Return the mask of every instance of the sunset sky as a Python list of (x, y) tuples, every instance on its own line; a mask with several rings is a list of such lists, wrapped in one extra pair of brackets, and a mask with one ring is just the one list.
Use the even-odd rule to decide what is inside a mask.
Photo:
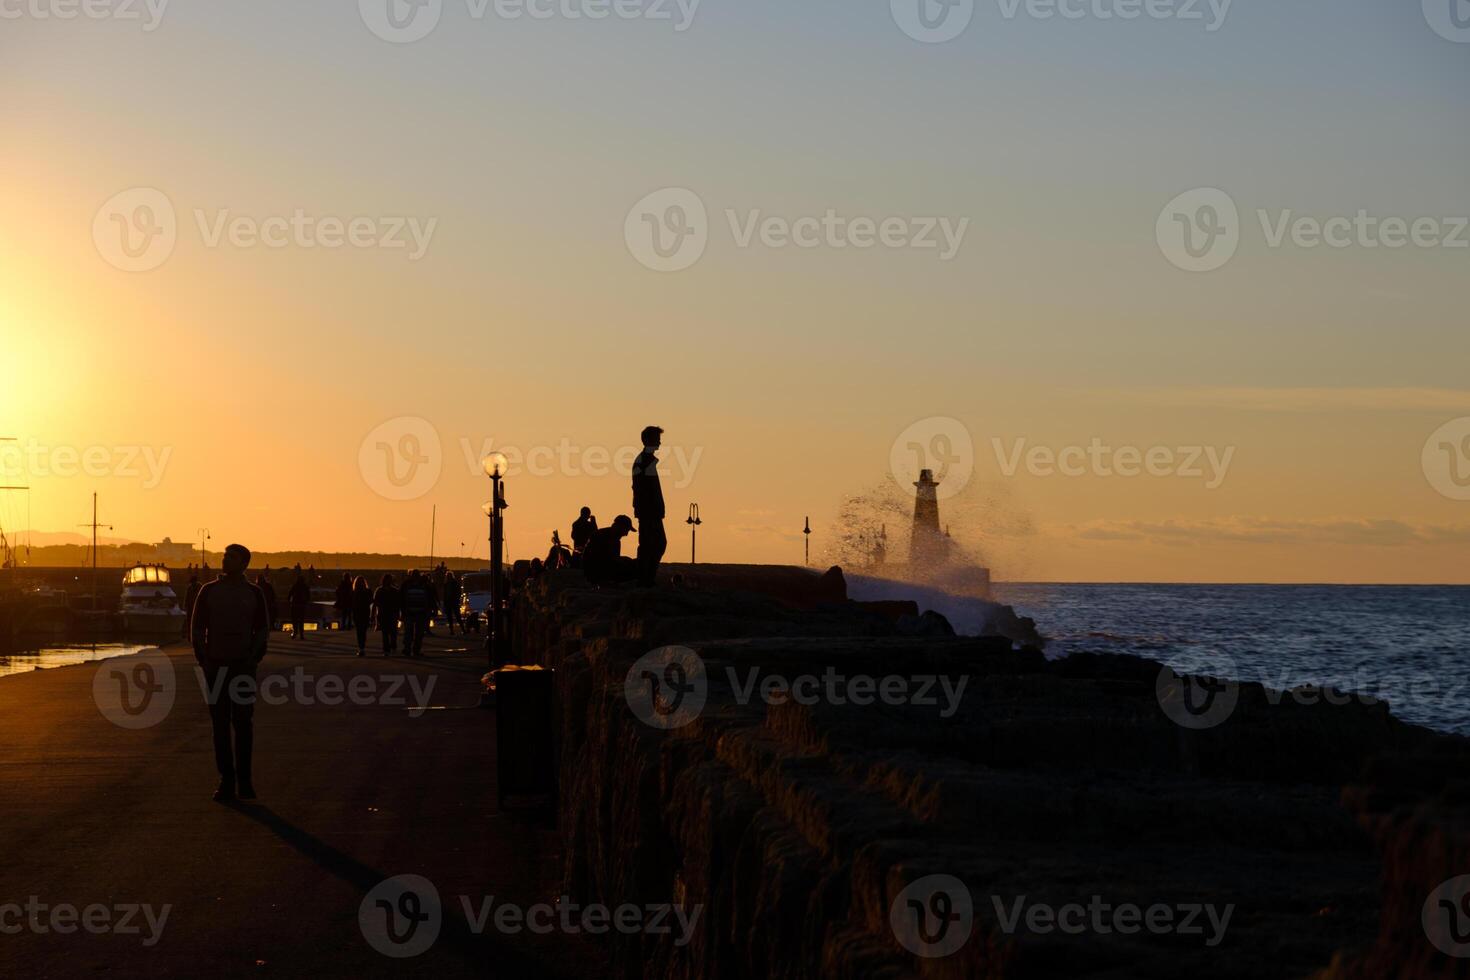
[[(907, 37), (889, 3), (706, 1), (671, 18), (511, 19), (448, 0), (427, 37), (400, 44), (374, 34), (370, 1), (167, 4), (160, 21), (38, 17), (30, 0), (0, 18), (0, 353), (0, 436), (15, 436), (0, 483), (30, 483), (32, 526), (61, 532), (89, 519), (93, 491), (117, 537), (189, 540), (199, 527), (258, 548), (426, 552), (436, 504), (439, 554), (485, 553), (483, 449), (510, 447), (554, 462), (508, 481), (511, 555), (540, 554), (586, 503), (605, 521), (630, 508), (627, 477), (605, 470), (648, 423), (663, 425), (672, 560), (687, 558), (687, 504), (700, 503), (702, 560), (800, 562), (802, 518), (811, 515), (814, 558), (828, 546), (843, 498), (894, 478), (891, 454), (904, 431), (966, 433), (969, 485), (944, 505), (1001, 578), (1018, 580), (1470, 582), (1470, 502), (1424, 458), (1470, 434), (1470, 331), (1466, 331), (1470, 198), (1470, 45), (1436, 34), (1419, 3), (1235, 3), (1215, 31), (1204, 21), (1040, 18), (996, 0), (977, 2), (969, 29), (942, 45)], [(1213, 272), (1181, 271), (1158, 236), (1171, 201), (1198, 188), (1220, 188), (1238, 209), (1239, 251)], [(653, 271), (631, 238), (638, 202), (669, 187), (690, 191), (706, 210), (704, 254), (681, 271)], [(1316, 247), (1271, 237), (1285, 217), (1435, 219), (1435, 245)], [(929, 223), (941, 247), (795, 245), (748, 222), (825, 216), (902, 221), (904, 242)], [(177, 244), (154, 268), (128, 272), (113, 214), (162, 197), (177, 222)], [(1157, 453), (1159, 474), (1056, 473), (1027, 452), (1090, 445)], [(405, 241), (406, 247), (322, 246), (283, 230), (293, 215), (360, 224), (362, 242)], [(379, 442), (420, 453), (423, 491), (411, 499), (385, 475)], [(239, 217), (287, 236), (282, 248), (253, 244)], [(0, 503), (7, 533), (26, 517), (23, 495)], [(939, 218), (965, 235), (946, 260)], [(1204, 475), (1175, 472), (1193, 454)]]

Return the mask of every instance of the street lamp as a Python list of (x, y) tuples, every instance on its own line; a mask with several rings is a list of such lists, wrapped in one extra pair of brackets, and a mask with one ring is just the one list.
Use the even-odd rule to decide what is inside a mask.
[(490, 669), (495, 670), (501, 652), (501, 646), (503, 590), (501, 577), (502, 571), (504, 534), (503, 527), (503, 512), (507, 505), (503, 493), (503, 482), (509, 466), (506, 456), (498, 451), (485, 456), (481, 466), (492, 482), (492, 497), (483, 508), (489, 518), (489, 544), (491, 572), (491, 597), (488, 613), (486, 651)]
[(805, 543), (805, 565), (810, 566), (810, 536), (812, 532), (809, 521), (809, 516), (805, 520), (805, 524), (803, 532)]
[(699, 513), (699, 505), (696, 503), (691, 503), (689, 509), (689, 516), (685, 522), (691, 526), (691, 565), (696, 564), (696, 543), (697, 527), (702, 524)]
[(210, 531), (206, 528), (201, 528), (197, 530), (201, 537), (201, 567), (207, 566), (207, 559), (206, 542), (211, 539)]

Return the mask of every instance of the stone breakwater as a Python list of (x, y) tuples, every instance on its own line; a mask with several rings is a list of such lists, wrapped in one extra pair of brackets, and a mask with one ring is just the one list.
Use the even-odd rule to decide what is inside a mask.
[[(702, 908), (701, 926), (686, 944), (666, 935), (614, 934), (609, 955), (622, 975), (664, 978), (867, 977), (1361, 977), (1397, 975), (1383, 964), (1413, 962), (1422, 976), (1465, 977), (1466, 962), (1437, 952), (1418, 923), (1421, 905), (1441, 880), (1470, 870), (1465, 831), (1467, 744), (1400, 723), (1381, 705), (1270, 698), (1258, 685), (1243, 685), (1229, 721), (1201, 731), (1178, 726), (1159, 707), (1159, 664), (1135, 657), (1078, 655), (1054, 663), (1004, 637), (956, 638), (909, 607), (843, 601), (840, 575), (821, 578), (793, 569), (702, 570), (660, 590), (593, 590), (575, 570), (544, 576), (521, 591), (514, 616), (520, 659), (557, 669), (563, 890), (578, 902), (674, 903)], [(707, 688), (702, 709), (681, 727), (665, 730), (644, 723), (629, 705), (624, 683), (639, 657), (672, 643), (697, 653)], [(940, 874), (962, 885), (973, 911), (965, 943), (945, 956), (898, 934), (907, 889)], [(781, 696), (795, 677), (945, 678), (962, 693), (950, 714), (917, 700)], [(1116, 911), (1163, 909), (1147, 929)]]

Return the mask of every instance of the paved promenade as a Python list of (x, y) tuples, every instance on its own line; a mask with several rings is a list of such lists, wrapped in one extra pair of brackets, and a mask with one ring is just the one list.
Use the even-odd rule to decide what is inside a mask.
[[(94, 678), (102, 665), (132, 667), (125, 659), (0, 678), (0, 976), (52, 977), (361, 976), (598, 976), (603, 955), (585, 936), (512, 934), (466, 916), (461, 895), (478, 911), (487, 897), (524, 906), (556, 900), (560, 867), (557, 840), (545, 814), (497, 811), (495, 713), (475, 707), (484, 661), (476, 638), (432, 637), (421, 660), (356, 658), (347, 634), (322, 633), (299, 642), (278, 634), (260, 675), (279, 693), (256, 710), (256, 802), (221, 805), (209, 799), (216, 784), (208, 721), (188, 648), (179, 643), (165, 649), (178, 677), (176, 703), (156, 724), (131, 731), (107, 720), (94, 697)], [(436, 887), (445, 908), (440, 936), (424, 954), (408, 959), (389, 958), (372, 947), (358, 919), (365, 895), (394, 875), (422, 875)], [(412, 710), (421, 693), (431, 710)]]

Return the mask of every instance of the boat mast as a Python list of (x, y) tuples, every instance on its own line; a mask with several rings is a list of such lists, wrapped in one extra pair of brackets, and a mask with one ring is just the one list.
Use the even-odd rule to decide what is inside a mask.
[(97, 518), (97, 493), (93, 492), (93, 521), (88, 525), (79, 525), (92, 528), (92, 597), (91, 606), (93, 613), (97, 608), (97, 581), (98, 559), (97, 551), (98, 547), (97, 532), (99, 527), (106, 527), (110, 530), (114, 530), (111, 525), (99, 525)]

